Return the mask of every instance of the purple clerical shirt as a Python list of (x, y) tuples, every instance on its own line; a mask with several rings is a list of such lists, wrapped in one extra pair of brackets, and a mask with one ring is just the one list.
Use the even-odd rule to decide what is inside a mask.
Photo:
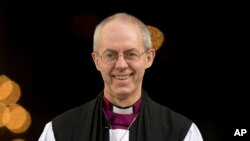
[(112, 110), (112, 105), (107, 98), (103, 97), (103, 105), (104, 111), (107, 117), (110, 122), (111, 128), (114, 129), (128, 129), (129, 126), (132, 122), (139, 112), (141, 104), (141, 99), (136, 102), (133, 106), (133, 113), (131, 114), (124, 114), (114, 113)]

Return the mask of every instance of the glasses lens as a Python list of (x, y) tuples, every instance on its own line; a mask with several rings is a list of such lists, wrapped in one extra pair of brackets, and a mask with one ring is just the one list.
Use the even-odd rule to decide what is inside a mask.
[[(123, 54), (125, 55), (122, 55), (127, 62), (135, 62), (139, 60), (141, 55), (145, 53), (147, 50), (141, 53), (138, 52), (134, 50), (129, 50), (131, 51), (127, 51)], [(103, 53), (101, 57), (102, 61), (106, 63), (115, 63), (117, 61), (119, 56), (117, 52), (113, 51), (107, 51)]]
[(132, 62), (139, 60), (140, 54), (138, 52), (134, 51), (128, 51), (130, 52), (126, 52), (124, 55), (126, 60)]
[(117, 53), (113, 52), (105, 52), (102, 56), (102, 60), (105, 62), (110, 63), (108, 62), (113, 62), (117, 60)]

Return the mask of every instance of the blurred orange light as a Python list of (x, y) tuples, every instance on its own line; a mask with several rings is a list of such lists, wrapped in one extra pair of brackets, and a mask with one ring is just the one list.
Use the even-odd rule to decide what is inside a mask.
[(8, 107), (3, 103), (0, 102), (0, 127), (1, 127), (5, 126), (8, 122), (10, 118), (10, 111)]
[(157, 28), (153, 26), (147, 25), (149, 31), (151, 36), (152, 46), (155, 50), (157, 50), (162, 46), (164, 39), (164, 34)]
[(31, 118), (29, 112), (24, 109), (21, 105), (15, 104), (13, 104), (9, 106), (10, 114), (10, 119), (6, 126), (9, 130), (15, 133), (21, 133), (26, 131), (29, 127), (31, 123)]
[[(16, 133), (22, 133), (24, 132), (30, 127), (31, 123), (31, 117), (29, 112), (20, 105), (16, 104), (16, 103), (19, 99), (21, 95), (21, 91), (19, 85), (4, 75), (0, 75), (0, 128), (3, 127), (7, 127), (11, 132)], [(20, 139), (14, 139), (11, 141), (24, 141), (26, 140)]]
[(21, 95), (20, 87), (13, 81), (8, 78), (9, 77), (4, 76), (0, 76), (0, 102), (5, 103), (7, 105), (9, 105), (13, 103), (16, 103), (19, 99)]
[(0, 75), (0, 86), (5, 82), (9, 80), (11, 80), (5, 75)]

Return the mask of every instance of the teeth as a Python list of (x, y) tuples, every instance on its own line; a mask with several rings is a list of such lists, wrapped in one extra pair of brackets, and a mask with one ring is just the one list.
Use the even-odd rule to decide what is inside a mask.
[(116, 75), (115, 78), (121, 80), (122, 80), (126, 79), (130, 77), (130, 75)]

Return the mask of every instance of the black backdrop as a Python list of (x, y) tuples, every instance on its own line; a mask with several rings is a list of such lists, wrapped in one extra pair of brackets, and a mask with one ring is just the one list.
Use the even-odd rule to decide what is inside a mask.
[(1, 2), (1, 23), (0, 74), (5, 74), (19, 84), (22, 90), (22, 96), (19, 101), (32, 115), (32, 124), (27, 132), (15, 135), (4, 128), (0, 128), (0, 140), (11, 140), (15, 138), (22, 138), (28, 140), (37, 140), (47, 122), (60, 113), (86, 102), (95, 97), (103, 87), (100, 74), (95, 68), (91, 58), (93, 29), (96, 23), (115, 12), (125, 12), (135, 15), (147, 24), (158, 28), (165, 34), (165, 41), (162, 47), (157, 52), (156, 58), (152, 67), (146, 71), (143, 87), (147, 90), (152, 99), (186, 116), (194, 121), (200, 129), (205, 140), (213, 141), (230, 140), (246, 140), (248, 133), (243, 137), (234, 137), (235, 129), (248, 129), (249, 120), (246, 95), (249, 93), (246, 88), (248, 83), (247, 58), (245, 39), (244, 14), (246, 9), (234, 3), (193, 3), (189, 2), (183, 3), (172, 2), (160, 3), (135, 3), (129, 0), (110, 3), (98, 3), (94, 1), (90, 2), (73, 0), (64, 2), (31, 2), (23, 1), (15, 2), (5, 1)]

